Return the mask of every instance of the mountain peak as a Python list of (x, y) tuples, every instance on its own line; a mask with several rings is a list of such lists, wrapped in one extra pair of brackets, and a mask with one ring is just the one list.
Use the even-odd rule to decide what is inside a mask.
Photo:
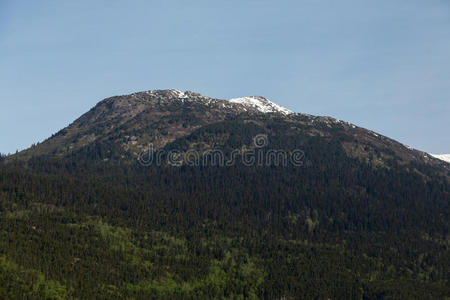
[(174, 100), (180, 100), (183, 102), (202, 103), (209, 106), (212, 103), (220, 103), (221, 108), (228, 108), (235, 107), (239, 111), (243, 111), (265, 113), (280, 113), (284, 115), (294, 114), (294, 112), (279, 105), (261, 96), (249, 96), (230, 99), (229, 101), (208, 97), (191, 91), (182, 91), (174, 89), (168, 89), (164, 90), (150, 90), (148, 91), (135, 93), (130, 95), (133, 98), (157, 98), (166, 102), (166, 103), (170, 103)]
[[(411, 149), (373, 132), (330, 117), (319, 117), (295, 113), (260, 96), (253, 96), (224, 100), (208, 97), (194, 92), (171, 89), (143, 91), (127, 95), (110, 97), (101, 101), (94, 107), (71, 124), (37, 146), (22, 151), (16, 156), (26, 158), (43, 155), (62, 156), (93, 146), (100, 145), (106, 149), (106, 153), (114, 149), (115, 153), (120, 153), (136, 157), (151, 143), (155, 149), (160, 149), (180, 138), (186, 137), (203, 128), (225, 122), (271, 122), (275, 119), (279, 122), (289, 122), (290, 134), (306, 136), (319, 136), (323, 138), (331, 138), (337, 134), (348, 137), (341, 145), (350, 157), (366, 160), (378, 153), (377, 159), (373, 163), (379, 166), (386, 165), (388, 160), (394, 159), (391, 153), (395, 153), (397, 159), (406, 163), (413, 161), (427, 164), (443, 166), (448, 171), (449, 165), (422, 152)], [(273, 130), (263, 126), (259, 130), (263, 132)], [(389, 152), (382, 154), (383, 149)]]
[(249, 97), (234, 98), (229, 100), (230, 102), (235, 103), (241, 104), (246, 107), (252, 108), (264, 113), (269, 113), (276, 112), (281, 113), (286, 115), (294, 113), (292, 111), (272, 102), (269, 100), (263, 97), (259, 96), (247, 96)]
[(131, 96), (137, 96), (145, 94), (148, 95), (153, 96), (157, 96), (170, 98), (179, 99), (184, 99), (189, 97), (188, 94), (190, 92), (183, 92), (179, 90), (173, 89), (168, 89), (162, 90), (159, 89), (155, 90), (150, 90), (142, 92), (139, 92), (131, 94)]

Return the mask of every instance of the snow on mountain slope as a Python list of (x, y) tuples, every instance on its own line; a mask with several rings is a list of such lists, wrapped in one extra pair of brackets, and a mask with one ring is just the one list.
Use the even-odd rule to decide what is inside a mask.
[(450, 154), (430, 154), (434, 157), (447, 162), (450, 163)]
[(251, 97), (234, 98), (229, 100), (230, 102), (235, 103), (241, 104), (248, 107), (252, 108), (264, 113), (279, 112), (286, 115), (288, 114), (292, 114), (293, 112), (292, 111), (272, 102), (262, 97), (258, 96), (249, 96)]

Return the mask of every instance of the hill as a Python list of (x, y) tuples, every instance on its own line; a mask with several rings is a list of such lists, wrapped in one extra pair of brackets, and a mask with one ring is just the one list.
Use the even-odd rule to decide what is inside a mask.
[(102, 101), (66, 128), (38, 145), (7, 158), (0, 165), (0, 297), (19, 298), (27, 295), (38, 298), (161, 299), (265, 298), (270, 299), (443, 299), (449, 296), (449, 234), (450, 168), (449, 164), (374, 132), (340, 120), (290, 112), (262, 97), (244, 97), (229, 101), (210, 98), (191, 92), (159, 90), (109, 98)]

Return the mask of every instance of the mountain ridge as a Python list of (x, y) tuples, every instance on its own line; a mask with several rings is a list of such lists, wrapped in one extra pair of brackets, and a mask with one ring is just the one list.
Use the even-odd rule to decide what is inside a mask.
[[(8, 158), (28, 159), (34, 156), (47, 155), (61, 157), (91, 144), (102, 143), (118, 146), (122, 152), (121, 157), (131, 156), (135, 158), (151, 144), (156, 149), (162, 148), (180, 138), (188, 136), (204, 126), (231, 120), (255, 120), (263, 123), (267, 120), (281, 120), (294, 128), (297, 133), (327, 138), (337, 132), (355, 140), (355, 143), (341, 143), (348, 155), (366, 161), (370, 158), (377, 165), (385, 165), (385, 161), (396, 157), (401, 164), (416, 160), (422, 164), (437, 166), (445, 172), (450, 170), (448, 164), (424, 152), (413, 149), (385, 136), (347, 122), (324, 116), (314, 116), (290, 111), (260, 96), (243, 97), (225, 100), (208, 97), (191, 91), (165, 90), (151, 90), (126, 95), (109, 97), (101, 101), (71, 124), (43, 142)], [(379, 150), (394, 151), (395, 155), (383, 154)], [(366, 145), (366, 151), (360, 145)]]

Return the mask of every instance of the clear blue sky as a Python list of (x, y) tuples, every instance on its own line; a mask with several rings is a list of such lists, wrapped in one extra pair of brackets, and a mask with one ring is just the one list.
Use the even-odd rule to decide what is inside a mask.
[(418, 149), (434, 153), (450, 153), (450, 0), (358, 0), (250, 1), (238, 0), (216, 1), (151, 1), (40, 1), (0, 0), (0, 152), (6, 153), (25, 148), (66, 126), (102, 99), (110, 96), (145, 90), (170, 88), (196, 91), (208, 96), (224, 99), (241, 96), (260, 95), (295, 111), (319, 115), (329, 115), (377, 131)]

